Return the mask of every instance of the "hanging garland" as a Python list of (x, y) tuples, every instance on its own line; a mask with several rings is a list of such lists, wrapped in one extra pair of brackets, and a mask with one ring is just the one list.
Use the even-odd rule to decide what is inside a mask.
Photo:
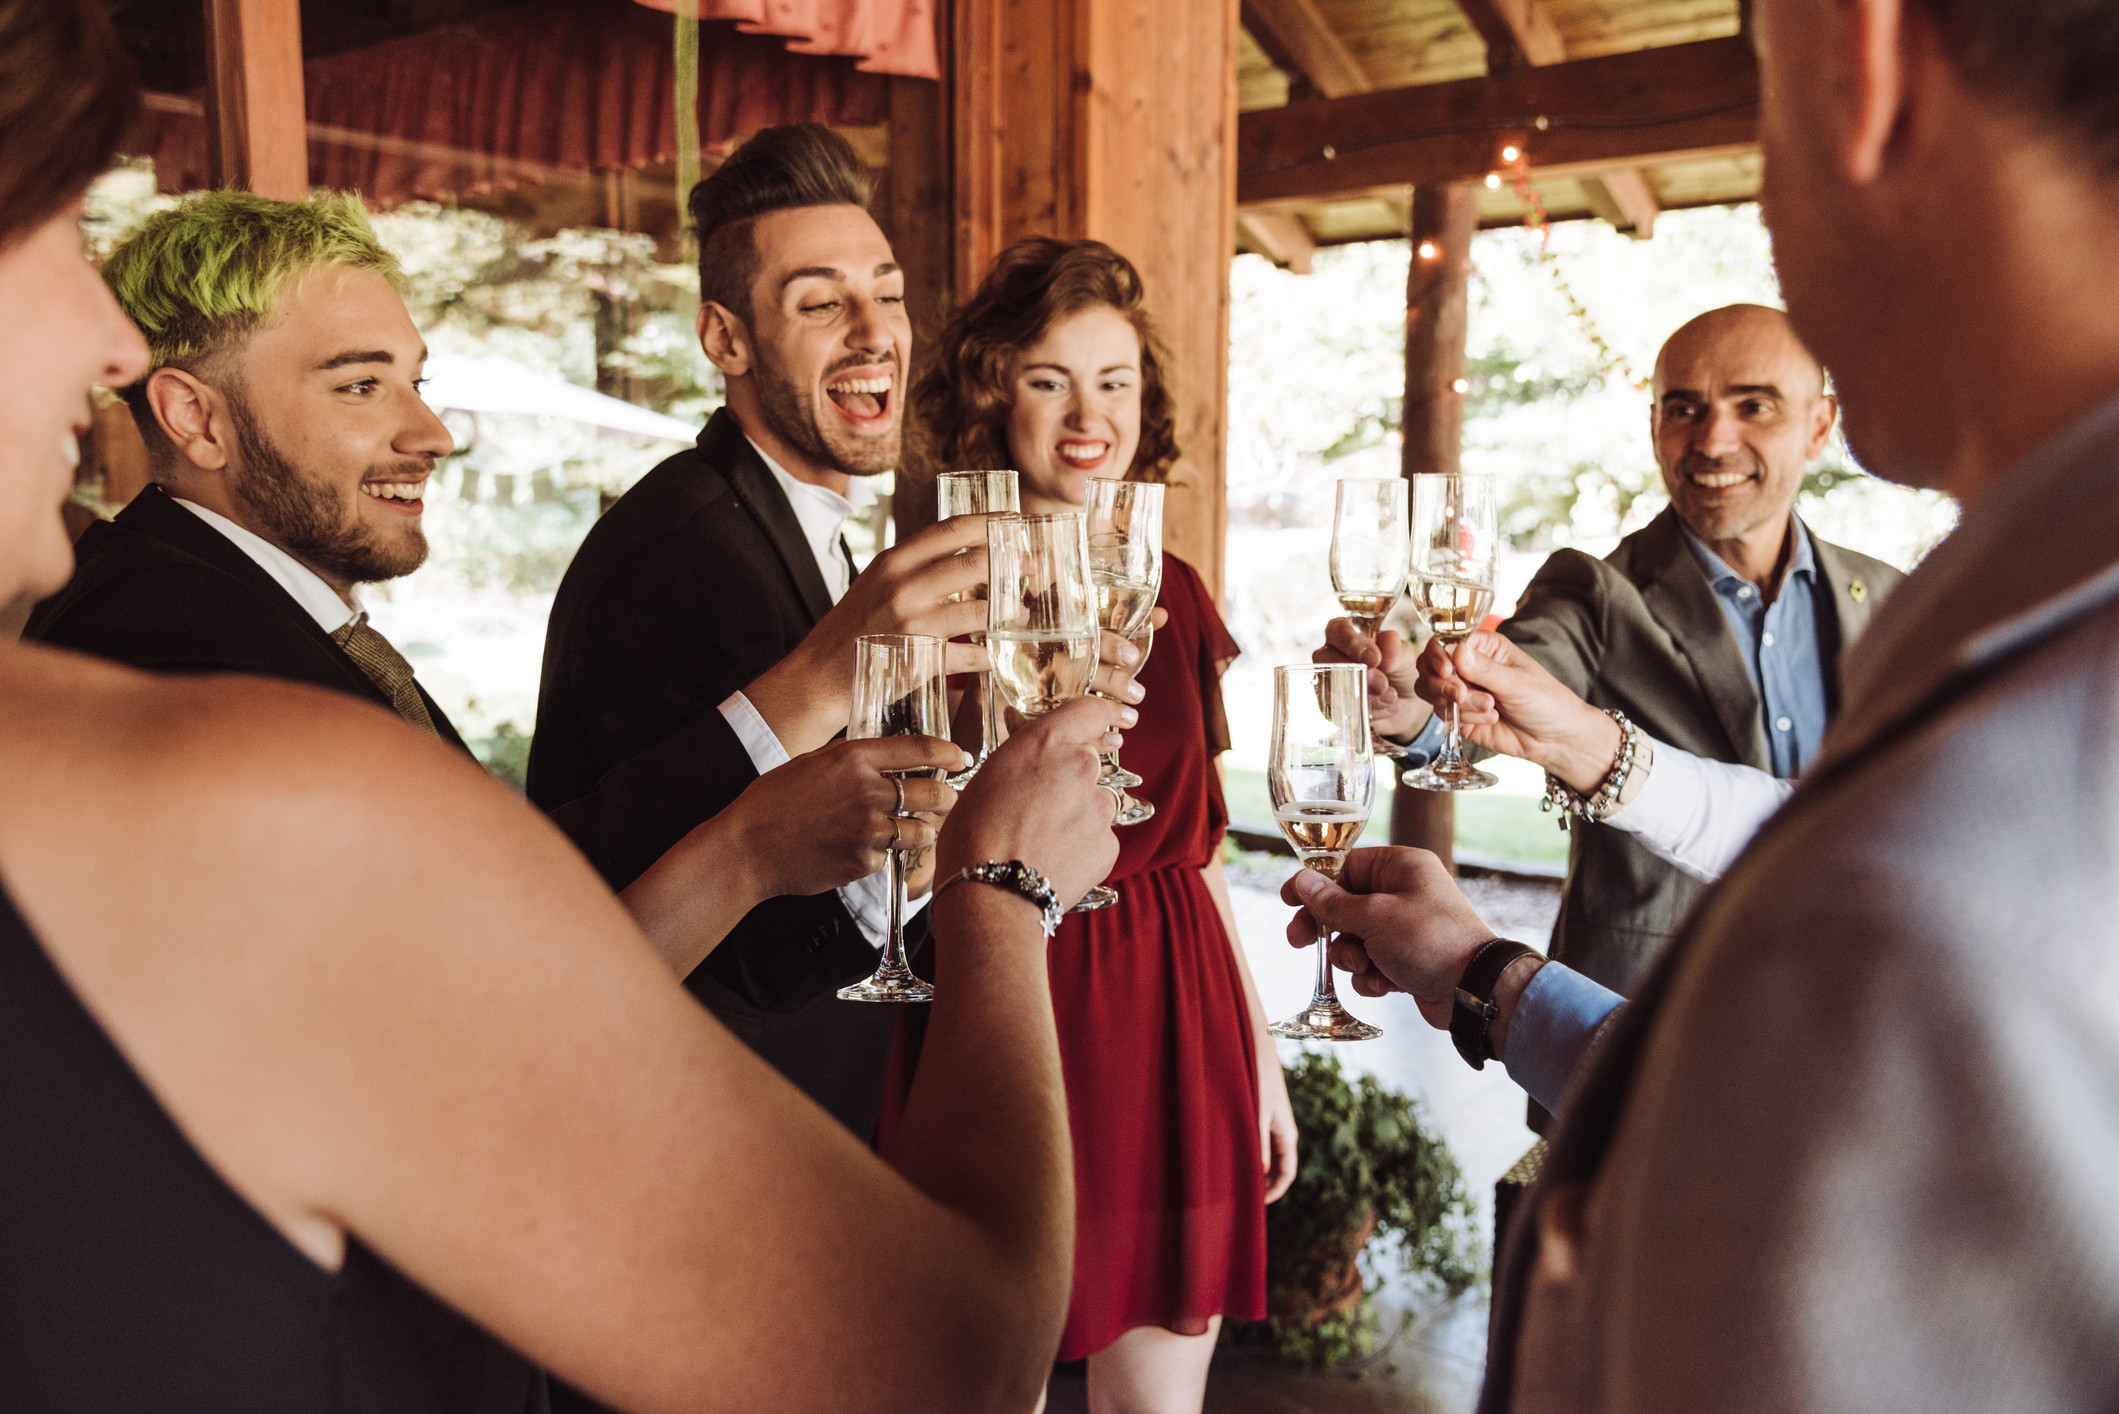
[[(1638, 376), (1625, 358), (1606, 339), (1590, 313), (1565, 276), (1556, 253), (1550, 249), (1551, 220), (1543, 198), (1529, 179), (1527, 158), (1520, 147), (1513, 145), (1503, 148), (1503, 161), (1512, 175), (1513, 190), (1529, 206), (1523, 224), (1535, 233), (1538, 258), (1550, 273), (1556, 287), (1571, 310), (1569, 324), (1579, 330), (1595, 350), (1597, 367), (1606, 380), (1616, 377), (1639, 392), (1650, 390), (1651, 380)], [(1489, 189), (1498, 189), (1501, 183), (1499, 171), (1486, 178)]]

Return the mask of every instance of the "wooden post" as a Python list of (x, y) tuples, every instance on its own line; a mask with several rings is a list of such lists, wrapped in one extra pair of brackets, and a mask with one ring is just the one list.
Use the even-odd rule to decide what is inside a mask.
[(309, 185), (299, 0), (204, 0), (207, 59), (206, 106), (210, 171), (215, 187), (246, 189), (274, 199), (294, 200), (306, 195)]
[(1024, 235), (1048, 234), (1103, 239), (1137, 264), (1175, 363), (1182, 459), (1171, 475), (1164, 527), (1167, 547), (1193, 564), (1218, 593), (1222, 583), (1226, 506), (1225, 485), (1228, 274), (1234, 253), (1236, 0), (955, 0), (952, 22), (951, 129), (953, 134), (955, 295), (967, 297), (999, 250)]
[[(1466, 183), (1416, 188), (1413, 199), (1408, 286), (1402, 465), (1404, 474), (1459, 471), (1461, 464), (1464, 382), (1467, 363), (1469, 282), (1472, 239), (1477, 229), (1476, 187)], [(1391, 842), (1428, 849), (1439, 855), (1454, 874), (1454, 796), (1402, 787), (1394, 793)]]
[[(946, 75), (943, 83), (904, 77), (890, 79), (889, 162), (871, 207), (905, 272), (907, 305), (913, 328), (913, 352), (901, 412), (909, 406), (909, 392), (953, 307), (955, 213), (952, 204), (951, 129)], [(906, 423), (907, 453), (897, 474), (891, 512), (899, 540), (933, 523), (935, 511), (932, 475), (911, 453), (912, 426)]]

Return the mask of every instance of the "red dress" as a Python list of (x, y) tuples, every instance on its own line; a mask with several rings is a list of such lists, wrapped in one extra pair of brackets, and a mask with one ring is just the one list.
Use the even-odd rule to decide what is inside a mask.
[(1146, 782), (1133, 793), (1156, 805), (1152, 820), (1118, 830), (1122, 853), (1110, 879), (1121, 898), (1109, 909), (1068, 916), (1049, 947), (1050, 981), (1065, 1079), (1075, 1164), (1076, 1242), (1073, 1289), (1059, 1359), (1078, 1359), (1103, 1350), (1132, 1327), (1155, 1325), (1185, 1334), (1202, 1334), (1214, 1315), (1245, 1321), (1263, 1317), (1266, 1252), (1256, 1050), (1234, 947), (1201, 872), (1218, 851), (1228, 818), (1212, 755), (1226, 744), (1218, 691), (1221, 668), (1240, 652), (1194, 569), (1166, 555), (1159, 603), (1170, 613), (1138, 678), (1146, 691), (1138, 724), (1126, 734), (1122, 763)]

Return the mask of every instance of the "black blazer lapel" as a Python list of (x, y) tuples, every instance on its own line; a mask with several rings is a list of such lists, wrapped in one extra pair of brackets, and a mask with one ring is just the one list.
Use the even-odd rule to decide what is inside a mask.
[(1666, 510), (1642, 531), (1635, 562), (1640, 566), (1643, 601), (1672, 636), (1692, 668), (1697, 687), (1723, 729), (1736, 760), (1765, 771), (1770, 768), (1758, 694), (1734, 634), (1708, 580), (1685, 543), (1674, 511)]
[(1876, 582), (1839, 549), (1811, 533), (1810, 539), (1820, 578), (1825, 582), (1833, 636), (1819, 655), (1826, 677), (1827, 702), (1832, 715), (1836, 717), (1840, 703), (1840, 663), (1846, 647), (1867, 627), (1867, 621), (1887, 586)]
[(709, 464), (719, 467), (734, 496), (759, 526), (784, 563), (813, 623), (821, 619), (834, 605), (814, 555), (783, 489), (763, 462), (732, 415), (724, 409), (715, 413), (702, 433), (698, 446)]

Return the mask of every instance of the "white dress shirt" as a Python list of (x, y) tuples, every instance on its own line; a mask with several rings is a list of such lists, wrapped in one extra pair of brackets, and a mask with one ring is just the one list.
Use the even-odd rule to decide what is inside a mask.
[(1764, 823), (1792, 794), (1795, 784), (1749, 766), (1716, 761), (1693, 755), (1652, 740), (1652, 766), (1636, 797), (1604, 821), (1632, 835), (1653, 854), (1693, 877), (1712, 883), (1726, 871)]
[(230, 541), (278, 582), (327, 634), (337, 631), (363, 611), (356, 590), (350, 590), (344, 598), (300, 561), (262, 537), (222, 515), (183, 498), (172, 498)]
[[(850, 497), (793, 477), (753, 440), (750, 444), (784, 492), (807, 541), (834, 605), (846, 594), (853, 576), (852, 565), (841, 547), (844, 521), (876, 499), (873, 492), (858, 477), (849, 484)], [(719, 707), (761, 776), (792, 759), (754, 704), (740, 691), (730, 695)], [(875, 947), (882, 947), (888, 930), (888, 902), (884, 871), (879, 872), (836, 890), (841, 901)], [(925, 897), (911, 901), (905, 916), (909, 919), (925, 902)]]

